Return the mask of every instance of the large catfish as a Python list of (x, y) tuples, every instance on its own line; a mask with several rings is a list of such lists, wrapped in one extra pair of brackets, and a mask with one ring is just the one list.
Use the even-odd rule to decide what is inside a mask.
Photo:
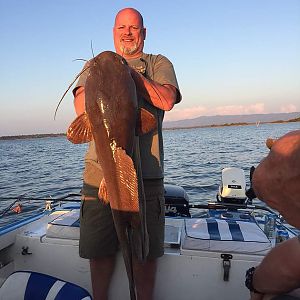
[(143, 109), (139, 109), (137, 100), (136, 87), (131, 75), (129, 66), (121, 56), (113, 52), (106, 51), (101, 53), (91, 60), (87, 70), (88, 74), (85, 86), (85, 99), (86, 113), (76, 118), (70, 126), (67, 133), (68, 139), (74, 143), (81, 143), (94, 139), (98, 161), (103, 171), (104, 177), (100, 185), (99, 197), (102, 201), (109, 202), (112, 212), (114, 222), (125, 264), (129, 281), (131, 299), (136, 299), (133, 273), (132, 260), (134, 255), (141, 261), (145, 260), (148, 253), (148, 237), (146, 225), (145, 199), (142, 178), (138, 135), (146, 133), (155, 128), (156, 124), (153, 115)]

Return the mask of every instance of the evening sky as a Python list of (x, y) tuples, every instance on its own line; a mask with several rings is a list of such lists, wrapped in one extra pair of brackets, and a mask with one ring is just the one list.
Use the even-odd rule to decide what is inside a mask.
[(69, 122), (75, 117), (71, 91), (66, 97), (58, 112), (57, 121), (53, 120), (54, 110), (61, 96), (83, 66), (83, 62), (74, 59), (88, 59), (92, 57), (91, 42), (95, 53), (113, 49), (112, 30), (115, 14), (123, 7), (134, 7), (142, 13), (147, 33), (144, 49), (146, 53), (163, 54), (173, 62), (183, 97), (182, 103), (176, 106), (174, 110), (166, 114), (166, 120), (175, 120), (207, 115), (243, 114), (300, 111), (300, 0), (251, 0), (131, 1), (53, 0), (49, 1), (35, 0), (0, 0), (0, 48), (1, 60), (0, 79), (1, 85), (0, 136), (5, 135), (64, 132)]

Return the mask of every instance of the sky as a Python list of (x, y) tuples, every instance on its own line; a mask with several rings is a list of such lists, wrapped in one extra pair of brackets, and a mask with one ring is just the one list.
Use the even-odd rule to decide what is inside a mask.
[(141, 1), (45, 0), (0, 0), (0, 78), (1, 86), (0, 105), (0, 136), (42, 133), (58, 133), (65, 132), (69, 124), (75, 117), (72, 94), (68, 93), (60, 107), (55, 122), (53, 118), (55, 109), (62, 95), (83, 66), (83, 62), (75, 59), (92, 59), (91, 40), (95, 54), (107, 50), (113, 50), (112, 29), (116, 12), (125, 7), (134, 7), (142, 13), (147, 31), (144, 52), (155, 54), (163, 54), (171, 60), (174, 66), (182, 95), (182, 102), (166, 113), (165, 120), (169, 121), (213, 115), (219, 115), (288, 112), (300, 111), (300, 0), (205, 0)]

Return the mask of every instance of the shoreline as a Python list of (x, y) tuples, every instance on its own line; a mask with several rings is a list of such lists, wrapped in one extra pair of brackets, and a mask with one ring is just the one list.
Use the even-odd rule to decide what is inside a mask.
[[(163, 128), (163, 130), (174, 130), (185, 129), (206, 128), (224, 127), (239, 126), (243, 126), (256, 125), (258, 128), (261, 124), (274, 124), (291, 123), (300, 122), (300, 117), (298, 118), (285, 121), (281, 120), (269, 122), (260, 122), (258, 126), (257, 125), (256, 123), (246, 123), (242, 122), (236, 123), (228, 123), (220, 124), (204, 125), (188, 127), (179, 127), (167, 128)], [(0, 136), (0, 141), (2, 140), (6, 140), (27, 139), (33, 139), (40, 138), (55, 137), (66, 136), (66, 133), (52, 133), (48, 134), (36, 134), (24, 135), (4, 136)]]
[(221, 124), (203, 125), (187, 127), (177, 127), (167, 128), (163, 128), (163, 130), (170, 130), (185, 129), (204, 128), (226, 127), (235, 126), (245, 126), (254, 125), (258, 127), (262, 124), (276, 124), (291, 123), (300, 122), (300, 116), (299, 118), (288, 120), (287, 121), (281, 120), (265, 122), (260, 122), (257, 126), (257, 123), (253, 122), (248, 123), (246, 122), (228, 123)]
[(0, 136), (0, 140), (8, 140), (25, 139), (31, 139), (42, 138), (53, 137), (66, 136), (66, 134), (64, 133), (53, 133), (49, 134), (35, 134), (23, 135), (5, 136)]

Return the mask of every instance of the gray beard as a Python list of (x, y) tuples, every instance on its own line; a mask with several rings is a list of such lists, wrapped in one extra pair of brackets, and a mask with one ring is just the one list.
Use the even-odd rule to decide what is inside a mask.
[(137, 47), (136, 43), (133, 47), (129, 47), (121, 46), (120, 49), (121, 47), (121, 52), (124, 54), (128, 55), (132, 54), (136, 51)]

